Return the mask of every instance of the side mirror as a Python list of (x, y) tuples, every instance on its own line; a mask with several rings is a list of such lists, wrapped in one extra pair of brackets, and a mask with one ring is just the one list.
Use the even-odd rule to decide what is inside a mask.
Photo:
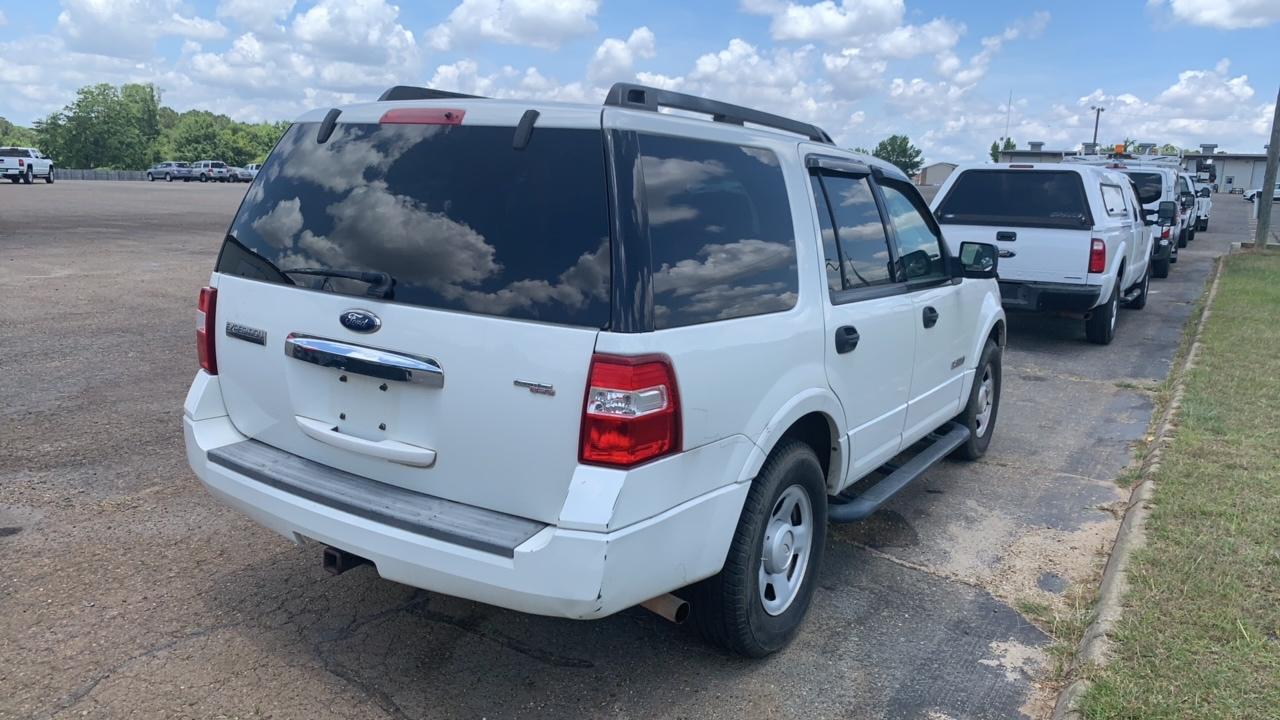
[(1168, 225), (1173, 223), (1177, 209), (1177, 204), (1173, 201), (1163, 201), (1159, 203), (1157, 214), (1157, 223), (1164, 225)]
[(960, 277), (976, 279), (996, 279), (997, 275), (999, 249), (993, 244), (977, 242), (962, 242), (957, 260), (960, 270)]

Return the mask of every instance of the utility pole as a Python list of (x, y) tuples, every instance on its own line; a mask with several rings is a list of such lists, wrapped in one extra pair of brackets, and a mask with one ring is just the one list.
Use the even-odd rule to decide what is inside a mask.
[(1096, 150), (1097, 144), (1100, 114), (1106, 109), (1100, 106), (1090, 106), (1090, 109), (1095, 111), (1095, 123), (1093, 137), (1093, 144)]
[(1012, 88), (1009, 93), (1009, 99), (1006, 108), (1006, 125), (1004, 137), (1002, 140), (1002, 144), (1001, 149), (1003, 149), (1003, 144), (1008, 141), (1009, 135), (1011, 114), (1012, 94)]
[(1273, 205), (1276, 204), (1272, 200), (1277, 177), (1277, 164), (1280, 157), (1280, 91), (1278, 91), (1276, 104), (1274, 110), (1263, 185), (1254, 202), (1259, 205), (1254, 250), (1265, 250), (1269, 238)]

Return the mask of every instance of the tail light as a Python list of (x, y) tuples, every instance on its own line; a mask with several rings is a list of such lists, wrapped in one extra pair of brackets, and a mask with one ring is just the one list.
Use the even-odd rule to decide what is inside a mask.
[(19, 158), (17, 163), (18, 167), (24, 167), (25, 165), (25, 161), (21, 158)]
[(380, 124), (414, 124), (437, 125), (460, 125), (465, 115), (465, 110), (459, 109), (433, 108), (395, 108), (385, 112), (380, 119)]
[(1161, 239), (1166, 239), (1164, 240), (1170, 239), (1171, 235), (1171, 229), (1168, 225), (1162, 228)]
[(1100, 273), (1105, 272), (1106, 266), (1106, 249), (1105, 242), (1101, 239), (1094, 238), (1091, 242), (1091, 246), (1088, 269), (1088, 273)]
[(217, 366), (215, 350), (215, 335), (216, 289), (211, 287), (204, 287), (199, 291), (196, 331), (196, 342), (197, 352), (200, 368), (212, 375), (217, 375)]
[(581, 428), (579, 458), (582, 463), (622, 467), (629, 467), (680, 451), (681, 439), (680, 407), (674, 370), (669, 359), (661, 355), (625, 356), (594, 354), (591, 362)]

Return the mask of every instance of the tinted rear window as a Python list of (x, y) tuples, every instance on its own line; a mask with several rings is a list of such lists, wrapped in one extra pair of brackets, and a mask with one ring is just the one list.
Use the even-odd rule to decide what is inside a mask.
[(1079, 173), (1066, 171), (967, 170), (957, 179), (938, 208), (937, 216), (940, 223), (1077, 228), (1092, 226), (1092, 220)]
[(0, 157), (28, 157), (29, 154), (27, 150), (14, 148), (0, 148)]
[(538, 128), (525, 150), (514, 150), (511, 127), (416, 125), (339, 124), (326, 144), (316, 143), (317, 123), (293, 125), (267, 161), (234, 221), (217, 267), (220, 272), (346, 294), (363, 295), (370, 286), (360, 281), (281, 273), (290, 269), (308, 268), (386, 272), (395, 278), (394, 301), (428, 307), (600, 328), (609, 322), (610, 243), (602, 137), (600, 130)]
[(640, 144), (652, 255), (655, 328), (661, 329), (786, 310), (795, 305), (798, 287), (794, 232), (783, 174), (777, 156), (769, 150), (685, 138), (640, 135)]
[(226, 167), (225, 163), (221, 162), (213, 162), (209, 165), (214, 168), (224, 168)]
[(1145, 205), (1159, 201), (1163, 194), (1163, 177), (1160, 173), (1148, 172), (1124, 171), (1133, 180), (1136, 186), (1139, 201)]

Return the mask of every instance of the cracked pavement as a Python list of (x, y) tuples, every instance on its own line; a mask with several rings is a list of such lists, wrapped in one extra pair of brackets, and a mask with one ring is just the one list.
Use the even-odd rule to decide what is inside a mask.
[(1044, 682), (1046, 634), (1012, 608), (1019, 600), (1058, 604), (1071, 584), (1092, 581), (1111, 543), (1127, 493), (1114, 484), (1148, 426), (1156, 384), (1164, 378), (1214, 257), (1245, 233), (1247, 204), (1235, 196), (1217, 195), (1212, 228), (1186, 249), (1168, 281), (1154, 281), (1147, 310), (1123, 312), (1113, 346), (1087, 345), (1079, 321), (1012, 317), (1002, 406), (989, 456), (977, 464), (944, 463), (864, 524), (833, 527), (809, 622), (791, 648), (763, 662), (746, 661), (706, 646), (691, 633), (636, 608), (593, 623), (529, 616), (383, 581), (367, 566), (334, 578), (321, 571), (319, 547), (294, 546), (212, 499), (186, 467), (180, 425), (181, 401), (195, 369), (193, 333), (196, 291), (207, 279), (221, 237), (244, 191), (242, 186), (69, 182), (50, 185), (0, 187), (7, 220), (0, 227), (0, 547), (7, 555), (0, 580), (0, 718), (129, 717), (415, 718), (569, 716), (738, 718), (743, 717), (996, 718), (1047, 716), (1055, 689)]

